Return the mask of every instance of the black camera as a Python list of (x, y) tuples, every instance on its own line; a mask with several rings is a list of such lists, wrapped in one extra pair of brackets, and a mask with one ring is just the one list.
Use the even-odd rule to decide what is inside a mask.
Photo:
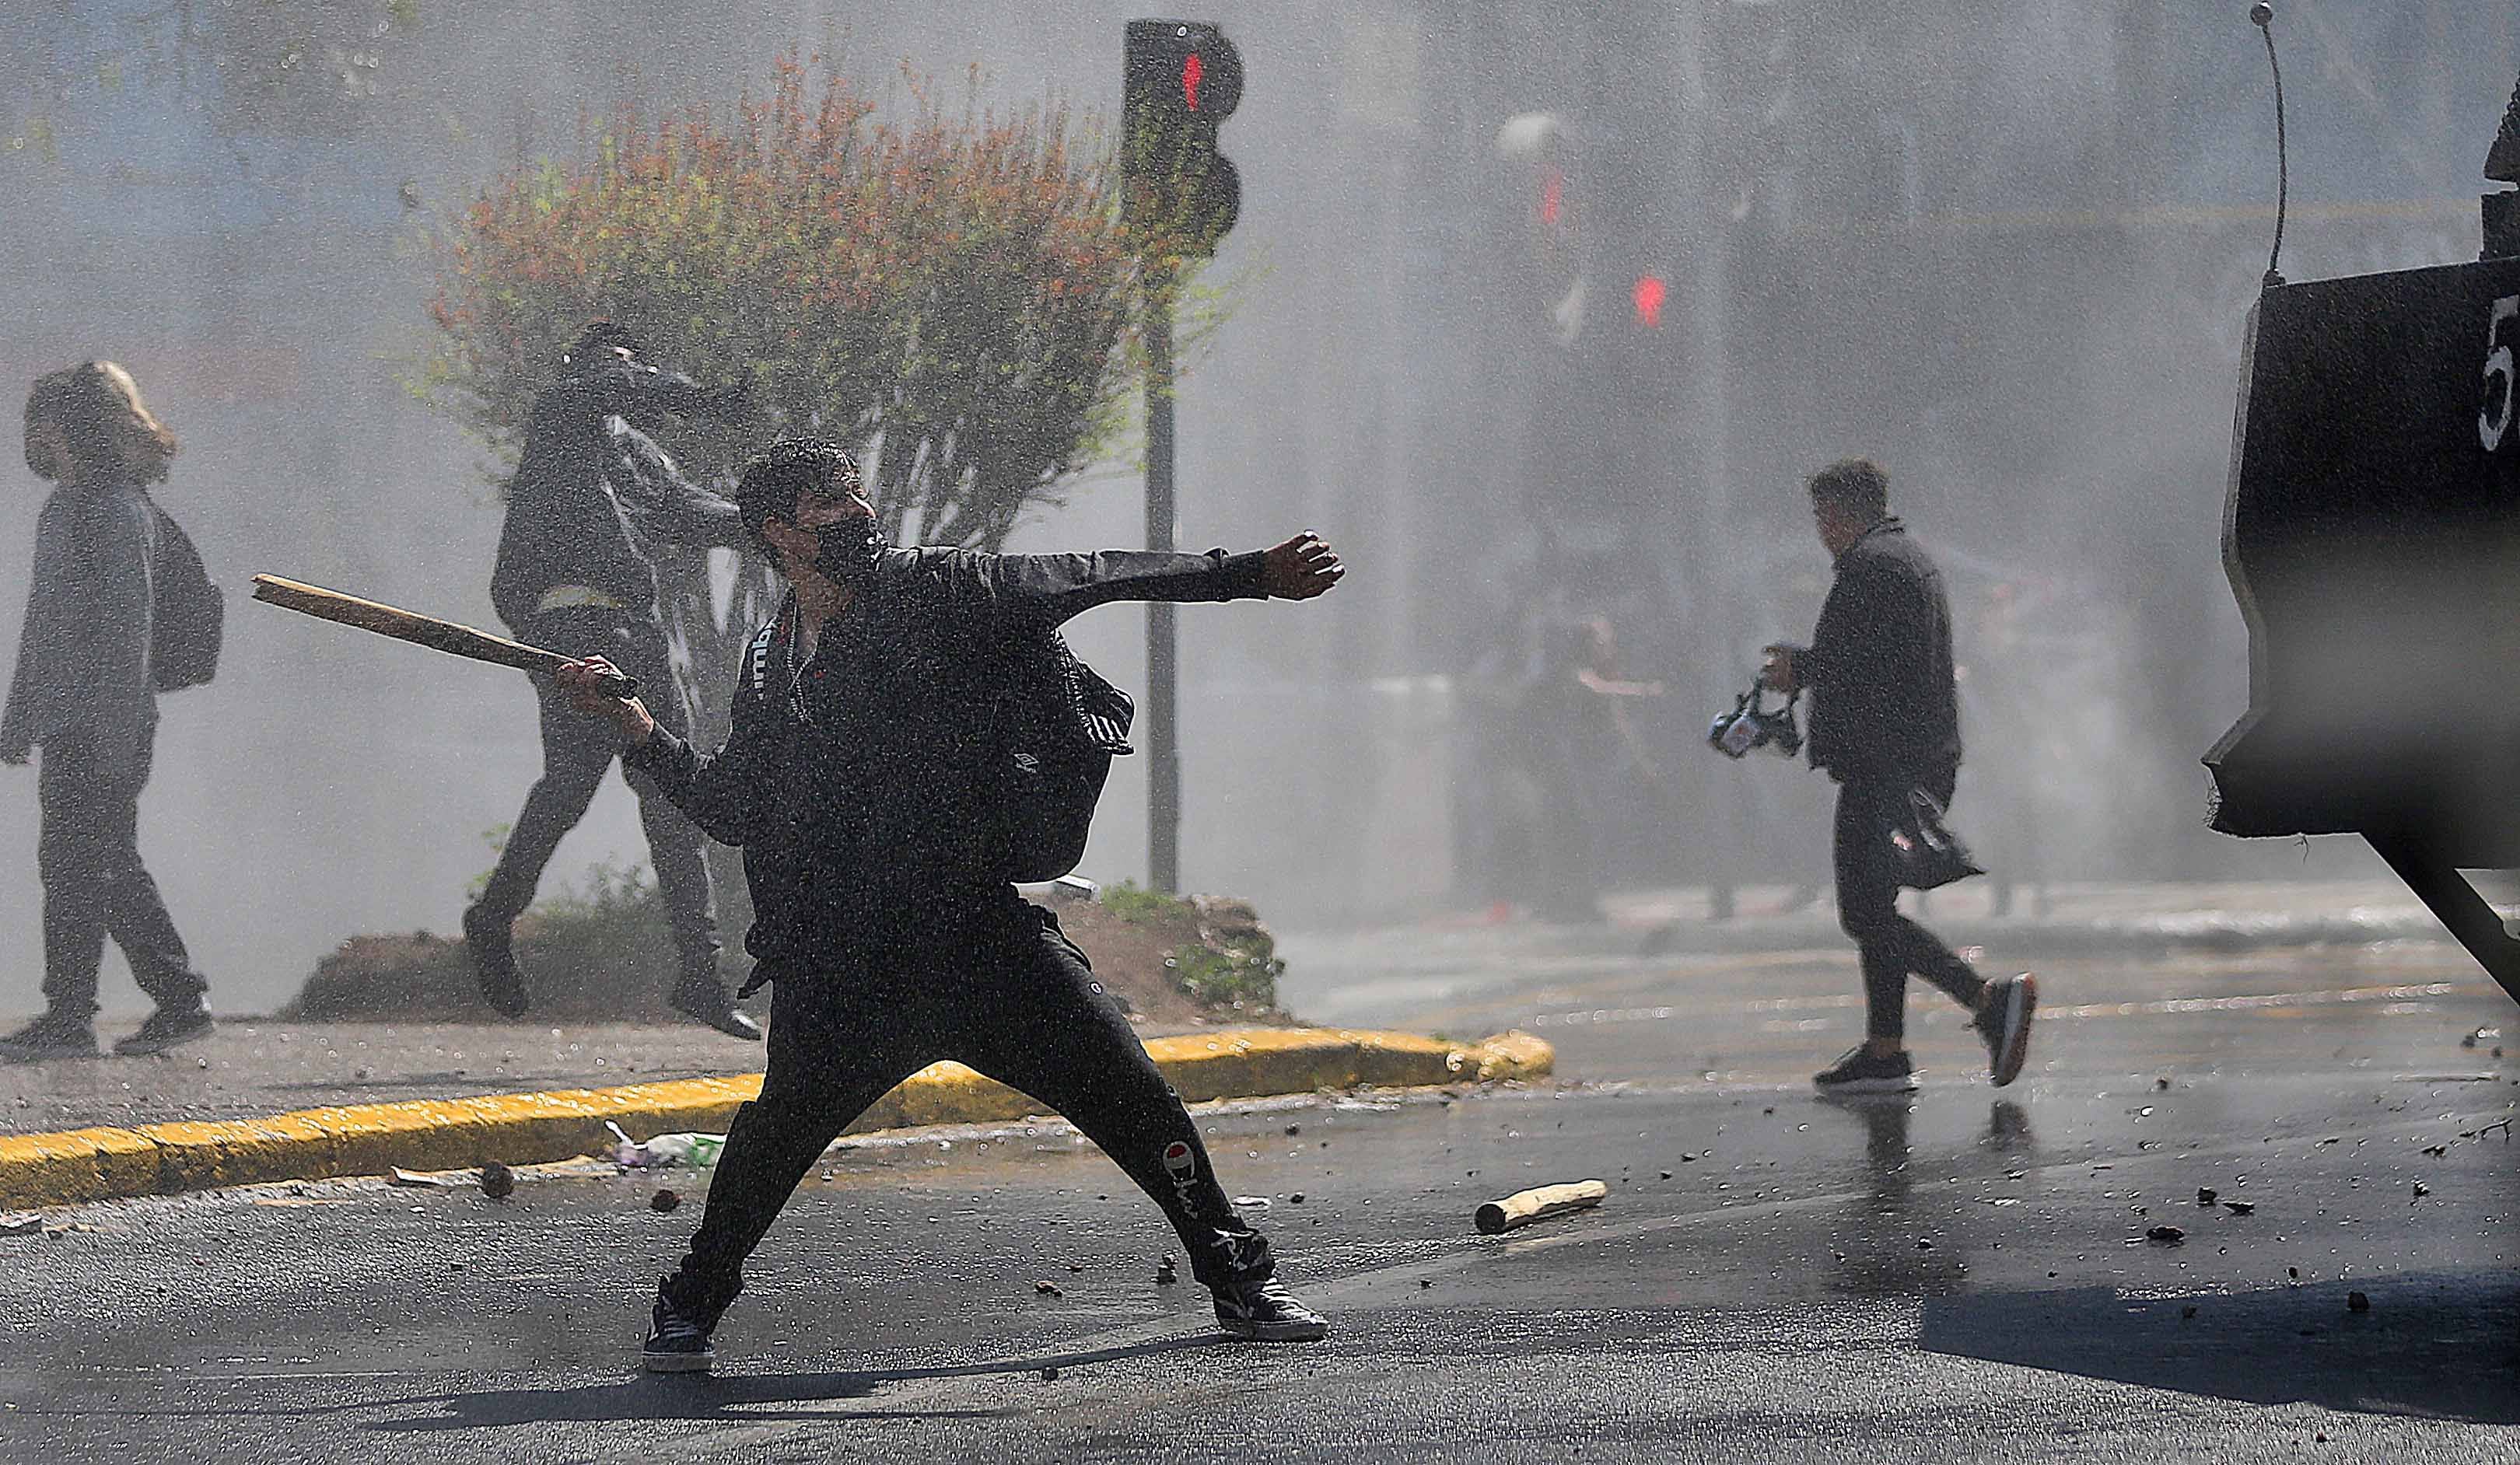
[(1782, 704), (1772, 711), (1765, 706), (1766, 688), (1755, 679), (1750, 689), (1737, 697), (1734, 708), (1713, 719), (1708, 736), (1711, 747), (1736, 760), (1761, 747), (1772, 748), (1780, 756), (1790, 758), (1800, 753), (1804, 742), (1795, 713), (1800, 691), (1785, 694)]

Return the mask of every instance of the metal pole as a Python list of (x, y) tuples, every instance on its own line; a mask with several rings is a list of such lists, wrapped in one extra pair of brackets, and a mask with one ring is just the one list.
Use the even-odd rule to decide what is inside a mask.
[[(1157, 600), (1148, 604), (1147, 654), (1149, 776), (1149, 885), (1156, 891), (1171, 895), (1179, 891), (1180, 767), (1177, 742), (1175, 605)], [(1172, 552), (1176, 541), (1174, 403), (1170, 274), (1157, 270), (1148, 281), (1147, 334), (1147, 540), (1149, 551)]]

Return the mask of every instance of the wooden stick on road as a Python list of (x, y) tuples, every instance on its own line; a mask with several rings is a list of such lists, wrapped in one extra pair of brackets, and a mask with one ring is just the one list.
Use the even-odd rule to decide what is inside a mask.
[(1597, 1178), (1532, 1188), (1478, 1206), (1473, 1221), (1480, 1234), (1495, 1235), (1547, 1219), (1598, 1206), (1609, 1193), (1605, 1182)]

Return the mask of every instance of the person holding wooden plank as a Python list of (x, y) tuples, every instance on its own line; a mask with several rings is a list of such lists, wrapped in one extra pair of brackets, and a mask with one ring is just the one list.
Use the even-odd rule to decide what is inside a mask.
[(715, 1324), (741, 1288), (741, 1267), (826, 1146), (884, 1092), (932, 1060), (957, 1059), (1062, 1112), (1166, 1212), (1227, 1333), (1270, 1342), (1319, 1339), (1328, 1325), (1276, 1279), (1269, 1244), (1237, 1214), (1182, 1103), (1051, 911), (1021, 900), (1013, 883), (1025, 841), (1011, 832), (1009, 786), (1019, 765), (998, 723), (1027, 655), (1081, 610), (1118, 600), (1308, 599), (1329, 591), (1345, 573), (1330, 546), (1309, 534), (1246, 555), (1136, 552), (1021, 555), (884, 544), (850, 455), (829, 442), (779, 442), (745, 467), (737, 495), (748, 529), (789, 583), (790, 597), (747, 651), (726, 746), (703, 753), (632, 700), (606, 695), (600, 658), (557, 673), (585, 715), (607, 717), (638, 766), (716, 838), (742, 846), (754, 905), (755, 980), (777, 982), (763, 1089), (733, 1120), (689, 1254), (659, 1288), (644, 1361), (660, 1372), (708, 1369)]

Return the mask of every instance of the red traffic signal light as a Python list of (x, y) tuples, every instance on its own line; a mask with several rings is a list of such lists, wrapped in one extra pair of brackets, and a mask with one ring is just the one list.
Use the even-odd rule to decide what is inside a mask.
[(1238, 107), (1243, 78), (1239, 53), (1212, 22), (1146, 20), (1126, 23), (1122, 134), (1124, 203), (1131, 223), (1192, 254), (1208, 254), (1238, 216), (1239, 175), (1218, 147), (1217, 126)]
[(1667, 285), (1660, 277), (1648, 274), (1639, 278), (1633, 288), (1632, 298), (1638, 325), (1649, 329), (1660, 327), (1662, 320), (1662, 312), (1667, 296)]

